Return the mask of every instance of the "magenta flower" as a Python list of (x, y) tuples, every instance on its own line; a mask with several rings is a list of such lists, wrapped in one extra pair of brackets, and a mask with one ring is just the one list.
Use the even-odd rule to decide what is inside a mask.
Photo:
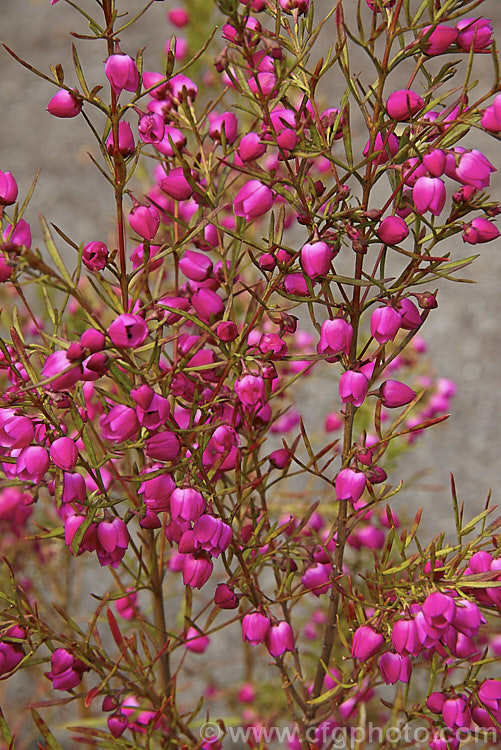
[(487, 158), (480, 151), (473, 149), (473, 150), (464, 152), (460, 157), (459, 162), (455, 170), (455, 177), (461, 182), (472, 186), (481, 189), (489, 186), (490, 180), (490, 174), (497, 171)]
[(124, 313), (116, 318), (107, 330), (113, 344), (118, 347), (136, 347), (142, 345), (148, 334), (148, 328), (146, 323), (141, 316), (127, 313)]
[(140, 117), (138, 124), (138, 132), (142, 141), (146, 143), (158, 143), (163, 139), (165, 132), (165, 122), (163, 117), (159, 114), (152, 112), (148, 112)]
[[(120, 121), (118, 125), (118, 152), (124, 156), (129, 156), (134, 153), (136, 145), (130, 124), (124, 121)], [(106, 146), (107, 152), (111, 155), (113, 155), (115, 151), (115, 144), (113, 132), (111, 130), (106, 142)]]
[(338, 500), (348, 500), (352, 503), (356, 503), (362, 495), (366, 486), (366, 478), (364, 473), (349, 468), (345, 468), (340, 470), (335, 479), (335, 489)]
[(436, 148), (423, 155), (423, 163), (430, 174), (434, 177), (439, 177), (443, 175), (446, 169), (447, 157), (446, 153), (442, 149)]
[(458, 32), (457, 43), (460, 48), (466, 51), (482, 52), (486, 50), (491, 46), (492, 40), (492, 27), (490, 19), (480, 18), (461, 19), (456, 25)]
[(182, 566), (183, 581), (185, 585), (188, 585), (194, 588), (201, 589), (209, 579), (213, 570), (213, 564), (206, 552), (196, 552), (192, 554), (183, 555), (184, 560)]
[(470, 224), (464, 226), (462, 234), (463, 240), (469, 244), (474, 244), (488, 242), (497, 239), (499, 236), (499, 232), (496, 226), (486, 218), (482, 217), (478, 217), (473, 219)]
[(182, 74), (178, 74), (170, 79), (167, 84), (169, 96), (173, 104), (177, 106), (185, 100), (194, 101), (197, 95), (198, 91), (196, 84), (188, 77)]
[(101, 271), (106, 267), (108, 260), (108, 249), (105, 243), (97, 241), (93, 241), (85, 245), (82, 252), (82, 261), (86, 267), (93, 271)]
[(137, 405), (136, 413), (140, 424), (150, 430), (155, 430), (164, 424), (170, 413), (170, 405), (167, 399), (154, 392), (149, 386), (145, 385), (131, 391), (131, 397)]
[(256, 133), (249, 133), (244, 135), (240, 141), (237, 151), (240, 158), (243, 162), (253, 161), (263, 156), (266, 151), (267, 147), (265, 143), (261, 141), (261, 137)]
[(244, 641), (248, 641), (253, 646), (265, 642), (269, 632), (271, 624), (269, 618), (256, 611), (255, 612), (247, 613), (242, 620), (242, 637)]
[(308, 243), (301, 248), (301, 264), (305, 273), (312, 279), (324, 277), (329, 271), (333, 255), (332, 249), (327, 243), (320, 241)]
[(431, 56), (441, 54), (448, 51), (451, 45), (455, 43), (459, 33), (457, 29), (443, 24), (438, 24), (434, 27), (430, 26), (425, 26), (421, 34), (422, 37), (426, 36), (432, 27), (433, 30), (425, 41), (423, 41), (422, 48), (425, 53)]
[(405, 405), (411, 402), (416, 397), (416, 392), (405, 384), (394, 380), (388, 380), (382, 384), (379, 390), (380, 397), (384, 406), (388, 408), (397, 408)]
[(378, 166), (385, 163), (397, 154), (399, 146), (399, 142), (397, 136), (391, 132), (389, 135), (378, 133), (375, 140), (373, 149), (371, 150), (369, 140), (364, 149), (362, 154), (366, 157), (376, 152), (382, 152), (373, 162)]
[(275, 657), (283, 655), (287, 651), (292, 652), (294, 651), (295, 645), (294, 637), (292, 629), (289, 623), (285, 621), (281, 621), (277, 622), (273, 622), (270, 627), (265, 642), (268, 650), (271, 656)]
[(175, 8), (167, 12), (167, 17), (170, 22), (175, 26), (179, 28), (186, 26), (189, 22), (190, 18), (188, 12), (183, 8)]
[(68, 91), (63, 88), (52, 97), (47, 106), (48, 112), (54, 116), (61, 118), (71, 118), (76, 116), (81, 112), (83, 103), (81, 99), (76, 91)]
[(196, 520), (193, 530), (195, 542), (213, 556), (217, 557), (228, 548), (232, 540), (233, 534), (231, 527), (220, 519), (208, 514), (203, 514)]
[(401, 317), (398, 311), (390, 305), (386, 305), (375, 309), (371, 315), (370, 325), (371, 335), (380, 343), (385, 343), (389, 341), (393, 341), (400, 328), (401, 322)]
[(279, 0), (280, 6), (284, 11), (289, 12), (297, 11), (298, 14), (304, 14), (308, 11), (309, 5), (309, 0)]
[(139, 85), (139, 75), (136, 63), (130, 56), (123, 54), (115, 54), (108, 57), (105, 64), (105, 74), (109, 81), (115, 94), (118, 95), (124, 90), (135, 93)]
[(65, 351), (60, 350), (53, 353), (47, 357), (42, 370), (42, 374), (44, 378), (51, 378), (56, 375), (60, 375), (48, 384), (49, 388), (54, 391), (65, 390), (71, 387), (80, 379), (83, 374), (83, 369), (80, 364), (71, 362), (67, 359)]
[(129, 213), (128, 217), (131, 228), (140, 236), (149, 241), (153, 240), (157, 232), (160, 225), (160, 216), (157, 209), (153, 206), (136, 204)]
[(126, 524), (122, 519), (117, 517), (112, 520), (101, 521), (97, 526), (97, 538), (99, 543), (107, 553), (111, 554), (118, 548), (125, 550), (129, 543), (129, 535)]
[(83, 348), (88, 350), (93, 353), (97, 352), (104, 348), (106, 341), (105, 335), (100, 331), (93, 328), (89, 328), (83, 332), (80, 338), (80, 343)]
[(16, 474), (18, 478), (27, 481), (31, 481), (38, 485), (41, 482), (50, 465), (49, 455), (46, 449), (41, 446), (32, 445), (22, 449), (17, 457), (16, 466)]
[(126, 620), (131, 620), (135, 617), (138, 610), (137, 603), (138, 596), (136, 592), (129, 588), (127, 590), (127, 595), (116, 600), (115, 601), (115, 606), (119, 615)]
[(344, 318), (336, 318), (333, 320), (327, 320), (322, 323), (319, 343), (317, 349), (319, 354), (337, 355), (343, 353), (347, 355), (350, 351), (353, 333), (353, 328)]
[(9, 248), (18, 248), (24, 246), (31, 247), (32, 238), (30, 226), (24, 219), (20, 219), (13, 227), (9, 222), (5, 222), (5, 228), (2, 235), (5, 242)]
[(221, 141), (223, 129), (224, 131), (225, 139), (228, 144), (234, 143), (238, 133), (238, 121), (236, 115), (232, 112), (225, 112), (219, 115), (213, 112), (209, 114), (209, 136), (215, 141)]
[(327, 565), (319, 562), (308, 567), (301, 577), (301, 580), (306, 589), (318, 597), (329, 589), (332, 585), (330, 574), (331, 568)]
[(187, 487), (185, 488), (178, 488), (174, 489), (170, 497), (170, 506), (172, 519), (177, 520), (179, 519), (192, 522), (197, 521), (204, 512), (206, 503), (201, 493), (192, 488)]
[(442, 629), (446, 628), (452, 621), (456, 612), (456, 605), (453, 598), (437, 591), (427, 596), (424, 602), (422, 609), (423, 614), (426, 621), (432, 628)]
[(145, 454), (151, 459), (158, 461), (175, 461), (179, 456), (181, 448), (179, 439), (176, 434), (170, 431), (161, 431), (146, 440), (145, 447)]
[(239, 599), (232, 588), (224, 583), (222, 583), (217, 585), (214, 596), (214, 602), (220, 609), (234, 609), (238, 607)]
[(193, 294), (191, 301), (193, 308), (200, 319), (209, 323), (220, 317), (224, 310), (224, 303), (216, 292), (209, 289), (201, 288)]
[(446, 190), (444, 182), (439, 178), (428, 177), (422, 176), (417, 179), (413, 188), (412, 195), (417, 213), (424, 213), (429, 210), (433, 215), (438, 216), (442, 211), (445, 205), (446, 197)]
[(403, 122), (410, 119), (422, 109), (424, 105), (424, 100), (418, 94), (411, 90), (404, 89), (393, 92), (388, 98), (386, 104), (386, 108), (390, 117), (394, 120)]
[(421, 326), (422, 320), (417, 306), (408, 298), (402, 298), (397, 304), (397, 310), (401, 317), (400, 328), (406, 330), (416, 330)]
[(418, 656), (421, 649), (421, 643), (419, 639), (416, 624), (413, 620), (402, 619), (397, 621), (393, 626), (391, 635), (392, 643), (396, 651), (402, 655), (407, 655)]
[(235, 383), (234, 388), (237, 396), (241, 404), (249, 408), (253, 408), (263, 404), (265, 399), (265, 386), (263, 378), (260, 376), (249, 374), (241, 376)]
[[(366, 367), (359, 370), (347, 370), (341, 375), (339, 383), (339, 392), (342, 403), (346, 403), (353, 402), (354, 406), (359, 407), (363, 402), (367, 394), (369, 384), (368, 375), (369, 377), (373, 374)], [(369, 363), (372, 365), (371, 370), (374, 370), (374, 363)]]
[(194, 653), (204, 653), (210, 643), (210, 638), (206, 635), (202, 634), (195, 628), (192, 625), (187, 631), (184, 640), (184, 645), (186, 649)]
[(361, 626), (355, 631), (352, 646), (352, 657), (366, 661), (377, 654), (383, 645), (384, 641), (383, 635), (374, 631), (372, 627), (368, 626)]
[(27, 447), (32, 441), (35, 436), (35, 430), (32, 421), (27, 417), (16, 415), (14, 409), (0, 409), (0, 446), (7, 448), (18, 449)]
[(471, 726), (471, 712), (464, 697), (455, 697), (445, 701), (442, 708), (442, 716), (447, 727), (454, 729), (463, 729), (468, 730)]
[(190, 250), (186, 250), (179, 262), (179, 267), (185, 276), (191, 280), (199, 282), (206, 280), (212, 273), (213, 267), (211, 260), (207, 255)]
[(272, 190), (263, 184), (258, 180), (250, 180), (240, 189), (234, 200), (233, 205), (235, 215), (245, 218), (247, 221), (251, 221), (263, 215), (270, 209), (273, 204), (274, 199)]
[(383, 681), (387, 684), (394, 684), (398, 681), (408, 683), (410, 678), (411, 668), (412, 670), (411, 662), (408, 656), (403, 656), (390, 652), (386, 652), (380, 656), (378, 665)]
[(70, 651), (62, 648), (57, 648), (53, 653), (51, 657), (51, 671), (45, 674), (52, 682), (53, 688), (59, 690), (70, 690), (75, 687), (81, 682), (83, 673), (90, 670), (81, 660), (74, 657)]
[(193, 193), (193, 189), (184, 175), (184, 171), (182, 167), (177, 167), (171, 169), (160, 181), (160, 187), (165, 193), (175, 200), (182, 201), (189, 199)]
[(55, 465), (66, 471), (73, 471), (78, 458), (78, 449), (74, 441), (68, 437), (64, 436), (54, 440), (50, 447), (49, 451), (50, 457)]
[(99, 424), (103, 438), (112, 442), (119, 443), (129, 439), (135, 439), (139, 426), (135, 410), (122, 404), (115, 404), (107, 414), (100, 415)]
[(405, 221), (398, 216), (388, 216), (381, 222), (377, 230), (377, 235), (382, 242), (389, 245), (397, 245), (407, 237), (409, 233), (409, 229)]
[(4, 172), (0, 171), (0, 206), (12, 205), (16, 201), (18, 193), (18, 186), (16, 181), (10, 172)]

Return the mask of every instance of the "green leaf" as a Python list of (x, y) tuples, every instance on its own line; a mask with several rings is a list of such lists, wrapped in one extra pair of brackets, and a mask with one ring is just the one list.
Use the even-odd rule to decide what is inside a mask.
[(56, 739), (44, 721), (41, 717), (36, 711), (32, 709), (31, 712), (33, 720), (38, 729), (44, 738), (46, 745), (47, 750), (63, 750), (62, 746), (58, 743)]
[(7, 746), (9, 750), (15, 750), (14, 741), (10, 730), (6, 721), (3, 713), (0, 707), (0, 734)]
[(48, 225), (44, 217), (40, 214), (39, 218), (45, 245), (58, 271), (60, 272), (61, 276), (71, 289), (74, 287), (74, 283), (61, 258), (54, 242)]

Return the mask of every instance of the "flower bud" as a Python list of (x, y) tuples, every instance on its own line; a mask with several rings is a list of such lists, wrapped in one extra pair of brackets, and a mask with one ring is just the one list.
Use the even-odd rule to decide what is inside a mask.
[(423, 108), (424, 104), (424, 100), (417, 94), (413, 91), (406, 89), (393, 92), (387, 99), (386, 106), (389, 116), (394, 120), (402, 122), (409, 120)]
[(189, 627), (184, 640), (184, 645), (186, 649), (194, 653), (204, 653), (210, 643), (210, 638), (206, 635), (201, 634), (195, 627)]
[(213, 564), (205, 552), (197, 552), (193, 554), (184, 555), (183, 565), (182, 566), (183, 580), (184, 584), (199, 589), (201, 589), (209, 579), (213, 570)]
[(248, 641), (252, 645), (257, 645), (264, 642), (268, 635), (270, 628), (270, 620), (264, 615), (258, 612), (252, 612), (245, 615), (242, 620), (242, 637), (244, 641)]
[(10, 172), (4, 172), (0, 171), (0, 206), (12, 205), (16, 201), (18, 193), (18, 186), (16, 181)]
[[(120, 121), (118, 125), (118, 152), (125, 157), (133, 154), (136, 146), (134, 138), (130, 124), (124, 121)], [(115, 151), (115, 145), (113, 131), (111, 131), (106, 141), (106, 146), (107, 152), (111, 155), (113, 155)]]
[(86, 267), (93, 271), (101, 271), (106, 267), (108, 260), (108, 249), (105, 243), (97, 241), (93, 241), (85, 245), (82, 252), (82, 261)]
[(365, 661), (376, 655), (383, 645), (384, 641), (383, 635), (374, 631), (370, 626), (360, 626), (355, 632), (352, 645), (352, 657)]
[(301, 264), (305, 273), (312, 279), (324, 277), (328, 273), (333, 256), (332, 248), (326, 243), (321, 241), (310, 243), (306, 243), (301, 250)]
[(217, 585), (214, 596), (214, 602), (220, 609), (234, 609), (238, 607), (239, 599), (232, 588), (226, 584), (222, 583)]
[(408, 236), (409, 230), (405, 221), (401, 218), (397, 216), (387, 216), (380, 224), (377, 230), (377, 235), (382, 242), (389, 245), (397, 245)]
[(431, 56), (441, 54), (448, 51), (452, 44), (456, 41), (458, 34), (458, 29), (441, 24), (438, 24), (434, 27), (430, 26), (425, 26), (421, 33), (422, 37), (426, 36), (431, 29), (434, 29), (429, 35), (422, 45), (423, 52)]
[(143, 318), (138, 315), (124, 313), (116, 318), (107, 330), (113, 344), (118, 347), (136, 347), (142, 345), (148, 334), (148, 328), (146, 323)]
[(395, 308), (390, 305), (385, 305), (374, 310), (371, 316), (370, 324), (371, 334), (379, 343), (385, 343), (389, 341), (393, 341), (401, 325), (401, 317)]
[(189, 15), (187, 11), (183, 8), (175, 8), (167, 12), (167, 17), (170, 22), (175, 26), (179, 28), (183, 28), (185, 26), (189, 23)]
[(416, 397), (416, 392), (408, 386), (398, 381), (392, 380), (388, 380), (382, 384), (379, 390), (379, 395), (384, 406), (388, 408), (397, 408), (405, 405), (411, 402)]
[(68, 437), (64, 436), (56, 439), (51, 445), (49, 451), (50, 457), (55, 465), (66, 471), (73, 471), (78, 458), (78, 449), (73, 440)]
[(272, 190), (264, 185), (258, 180), (250, 180), (240, 189), (233, 202), (233, 206), (235, 215), (245, 218), (247, 221), (251, 221), (267, 213), (273, 204), (274, 199)]
[(345, 468), (340, 470), (336, 477), (335, 484), (336, 495), (338, 500), (347, 500), (352, 503), (356, 503), (362, 495), (366, 486), (366, 478), (364, 472), (359, 472), (349, 468)]
[(81, 111), (83, 102), (79, 97), (76, 91), (72, 92), (62, 89), (56, 93), (48, 103), (47, 110), (54, 116), (61, 118), (71, 118), (77, 116)]
[(468, 18), (459, 20), (456, 26), (458, 33), (457, 44), (462, 50), (466, 51), (481, 52), (486, 50), (491, 46), (492, 40), (492, 26), (490, 20), (483, 18)]
[(157, 210), (154, 206), (147, 206), (138, 204), (133, 207), (128, 216), (130, 226), (138, 235), (149, 241), (153, 240), (157, 232), (160, 225), (160, 216)]
[(295, 647), (293, 632), (289, 623), (285, 621), (281, 621), (277, 622), (273, 622), (270, 627), (265, 642), (268, 650), (271, 656), (275, 657), (283, 655), (286, 651), (293, 652)]
[(135, 93), (139, 85), (139, 76), (137, 66), (135, 62), (130, 56), (123, 54), (115, 54), (108, 57), (105, 64), (105, 74), (109, 81), (113, 90), (117, 96), (124, 90)]
[(261, 137), (256, 133), (249, 133), (241, 138), (237, 151), (240, 158), (243, 162), (253, 161), (263, 156), (266, 151), (267, 147), (265, 143), (261, 142)]
[(433, 215), (438, 216), (442, 211), (445, 205), (446, 197), (445, 183), (439, 178), (421, 176), (417, 179), (412, 190), (412, 195), (416, 210), (420, 214), (430, 211)]

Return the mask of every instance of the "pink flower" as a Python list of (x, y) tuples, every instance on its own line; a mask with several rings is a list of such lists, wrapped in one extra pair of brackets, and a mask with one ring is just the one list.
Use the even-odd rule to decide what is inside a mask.
[(464, 225), (462, 236), (464, 241), (470, 244), (485, 243), (497, 239), (499, 236), (499, 232), (496, 226), (486, 218), (482, 217), (474, 218), (469, 225)]
[(265, 397), (265, 387), (263, 378), (260, 376), (249, 374), (241, 376), (235, 383), (234, 388), (240, 402), (246, 407), (253, 408), (264, 403)]
[(459, 21), (456, 25), (458, 32), (457, 43), (460, 48), (466, 51), (482, 52), (488, 49), (492, 42), (492, 26), (489, 19), (479, 18), (467, 18)]
[(184, 175), (183, 167), (177, 167), (170, 170), (160, 181), (160, 187), (165, 193), (175, 200), (182, 201), (189, 199), (193, 193), (193, 189)]
[(417, 94), (413, 91), (406, 89), (393, 92), (387, 99), (386, 106), (389, 115), (393, 120), (400, 121), (406, 121), (410, 119), (422, 109), (424, 105), (424, 100)]
[(82, 252), (82, 261), (86, 267), (93, 271), (101, 271), (106, 267), (108, 260), (108, 249), (105, 243), (97, 241), (93, 241), (85, 245)]
[(180, 519), (192, 522), (198, 520), (205, 510), (206, 504), (204, 499), (200, 492), (192, 488), (178, 488), (174, 489), (170, 497), (170, 506), (172, 519), (176, 520)]
[(164, 430), (147, 439), (145, 445), (145, 453), (150, 459), (158, 461), (175, 461), (179, 456), (181, 448), (179, 439), (176, 434), (168, 430)]
[(234, 142), (238, 133), (238, 121), (236, 115), (232, 112), (225, 112), (219, 115), (213, 112), (209, 114), (209, 136), (215, 141), (222, 141), (222, 132), (224, 132), (226, 142), (230, 144)]
[(261, 137), (256, 133), (249, 133), (244, 135), (240, 141), (237, 152), (240, 158), (243, 162), (251, 161), (255, 160), (264, 155), (267, 147), (265, 143), (261, 142)]
[(238, 605), (239, 599), (232, 588), (226, 584), (222, 583), (216, 587), (214, 598), (214, 602), (220, 609), (235, 609)]
[[(135, 150), (135, 141), (130, 124), (122, 120), (118, 125), (118, 152), (124, 156), (129, 156), (133, 154)], [(106, 146), (107, 152), (111, 155), (113, 155), (115, 151), (115, 145), (113, 131), (111, 131), (106, 141)]]
[(54, 116), (61, 118), (71, 118), (77, 116), (81, 111), (83, 103), (77, 92), (69, 91), (62, 89), (52, 97), (47, 106), (48, 112)]
[(393, 341), (400, 328), (401, 321), (401, 317), (397, 310), (389, 304), (374, 310), (371, 316), (370, 325), (371, 335), (380, 343), (385, 343), (389, 341)]
[(360, 626), (355, 632), (352, 645), (352, 657), (366, 661), (378, 653), (384, 642), (384, 638), (382, 634), (376, 632), (369, 626)]
[(280, 5), (283, 10), (287, 12), (291, 12), (296, 11), (300, 14), (304, 14), (308, 11), (309, 5), (309, 0), (279, 0)]
[(278, 622), (273, 622), (270, 627), (265, 642), (268, 650), (271, 656), (275, 657), (283, 655), (286, 651), (293, 652), (295, 647), (295, 643), (292, 629), (289, 623), (285, 621), (280, 621)]
[(384, 406), (388, 408), (397, 408), (405, 405), (411, 402), (416, 397), (416, 392), (405, 384), (394, 380), (388, 380), (382, 384), (379, 390), (380, 397)]
[(179, 28), (186, 26), (189, 22), (189, 15), (187, 11), (183, 8), (175, 8), (168, 11), (167, 16), (168, 20), (175, 26)]
[(113, 344), (118, 347), (136, 347), (142, 345), (148, 334), (148, 328), (146, 323), (143, 318), (138, 315), (124, 313), (116, 318), (107, 330)]
[(138, 204), (133, 207), (128, 216), (130, 226), (138, 235), (149, 241), (153, 240), (157, 232), (160, 225), (160, 216), (155, 206)]
[(423, 176), (418, 178), (413, 187), (412, 195), (415, 206), (418, 213), (424, 213), (429, 210), (433, 215), (438, 216), (444, 208), (446, 197), (446, 191), (444, 182), (438, 178), (432, 178)]
[(378, 166), (385, 163), (397, 154), (399, 146), (398, 138), (393, 133), (385, 134), (378, 133), (375, 139), (374, 146), (371, 151), (370, 140), (363, 149), (363, 155), (367, 157), (377, 152), (382, 152), (373, 162)]
[(336, 477), (335, 484), (336, 495), (338, 500), (348, 500), (352, 503), (356, 503), (362, 495), (366, 486), (366, 479), (365, 474), (347, 467), (340, 470)]
[(363, 402), (368, 391), (369, 379), (372, 375), (374, 367), (374, 363), (370, 363), (357, 370), (347, 370), (341, 375), (339, 383), (339, 390), (341, 401), (345, 403), (353, 402), (354, 406), (359, 407)]
[(204, 653), (210, 643), (210, 639), (207, 635), (201, 634), (195, 627), (189, 627), (184, 640), (184, 645), (186, 649), (194, 653)]
[(403, 656), (389, 652), (386, 652), (380, 657), (378, 666), (385, 684), (394, 684), (398, 681), (408, 683), (410, 678), (411, 668), (412, 670), (411, 662), (408, 656)]
[(201, 589), (209, 579), (213, 570), (213, 564), (206, 552), (196, 552), (192, 554), (183, 555), (184, 560), (182, 566), (183, 580), (184, 584), (199, 589)]
[(337, 355), (343, 353), (348, 355), (351, 347), (353, 332), (352, 325), (342, 318), (336, 318), (333, 320), (327, 320), (322, 323), (319, 343), (317, 349), (319, 354)]
[(433, 29), (426, 40), (423, 41), (422, 48), (425, 53), (429, 55), (438, 55), (448, 51), (452, 44), (456, 41), (458, 34), (458, 29), (442, 24), (438, 24), (434, 27), (430, 26), (425, 26), (421, 33), (420, 37), (424, 37)]
[(329, 589), (332, 585), (330, 574), (330, 567), (327, 565), (319, 562), (308, 567), (301, 577), (301, 580), (306, 589), (318, 597)]
[(397, 245), (409, 235), (409, 229), (405, 221), (401, 218), (397, 216), (388, 216), (381, 222), (377, 230), (377, 235), (382, 242), (391, 245)]
[(324, 277), (329, 271), (333, 255), (332, 249), (327, 243), (320, 241), (308, 243), (301, 248), (301, 264), (305, 273), (312, 279)]
[(250, 180), (240, 189), (234, 200), (233, 205), (235, 215), (245, 218), (247, 221), (251, 221), (263, 215), (270, 209), (273, 204), (274, 199), (272, 190), (264, 185), (258, 180)]
[(497, 171), (487, 158), (479, 151), (475, 149), (461, 154), (458, 165), (455, 171), (455, 177), (461, 182), (472, 186), (481, 189), (489, 186), (491, 173)]
[(12, 205), (16, 201), (18, 193), (18, 186), (16, 181), (10, 172), (4, 172), (0, 171), (0, 206)]
[(105, 64), (105, 74), (109, 81), (115, 94), (118, 95), (124, 90), (131, 92), (135, 92), (139, 85), (139, 76), (137, 67), (135, 62), (130, 56), (123, 54), (115, 54), (109, 56)]
[(27, 481), (33, 481), (36, 485), (41, 482), (50, 465), (50, 460), (47, 450), (41, 446), (32, 445), (22, 449), (17, 458), (16, 465), (16, 474), (18, 478)]
[(244, 641), (248, 641), (253, 646), (264, 642), (268, 635), (271, 623), (268, 617), (256, 611), (256, 612), (247, 613), (242, 620), (242, 637)]
[(100, 415), (99, 424), (103, 438), (110, 441), (118, 443), (122, 442), (128, 439), (135, 439), (139, 426), (135, 410), (122, 404), (115, 404), (107, 414)]
[(78, 458), (78, 449), (74, 441), (68, 437), (64, 436), (54, 440), (50, 447), (49, 451), (50, 457), (55, 465), (66, 471), (73, 471)]

